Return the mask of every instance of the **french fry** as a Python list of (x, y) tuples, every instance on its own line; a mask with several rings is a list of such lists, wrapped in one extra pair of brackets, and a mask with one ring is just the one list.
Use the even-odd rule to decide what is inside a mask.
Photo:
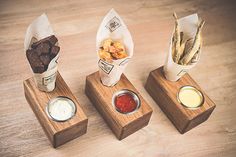
[(180, 44), (182, 45), (184, 41), (184, 33), (182, 32), (180, 32)]
[(191, 60), (189, 64), (196, 63), (198, 59), (199, 56), (200, 46), (199, 49), (195, 54)]
[(178, 63), (179, 54), (178, 50), (179, 52), (180, 46), (180, 34), (178, 21), (176, 13), (173, 14), (173, 15), (175, 19), (175, 30), (173, 36), (173, 42), (174, 40), (173, 44), (174, 48), (171, 49), (174, 51), (173, 54), (173, 58), (174, 62)]
[(177, 49), (176, 58), (176, 63), (178, 64), (180, 59), (183, 55), (185, 47), (186, 41), (185, 39), (184, 41), (184, 33), (182, 32), (180, 32), (180, 46), (178, 50)]
[(199, 49), (201, 42), (201, 31), (203, 26), (205, 22), (205, 21), (202, 20), (199, 25), (197, 30), (193, 44), (191, 47), (190, 51), (187, 51), (185, 55), (183, 57), (180, 62), (183, 65), (187, 65), (191, 60), (195, 54)]
[(186, 40), (184, 41), (183, 42), (180, 47), (178, 51), (178, 53), (177, 57), (176, 62), (179, 63), (180, 58), (183, 57), (186, 43), (187, 41)]
[(191, 49), (194, 41), (193, 38), (190, 38), (186, 40), (185, 43), (184, 49), (182, 55), (181, 54), (180, 59), (178, 63), (182, 65), (183, 65), (182, 60), (182, 59)]
[(200, 52), (202, 45), (202, 41), (201, 43), (198, 50), (194, 55), (191, 60), (191, 63), (196, 63), (197, 62), (199, 57), (199, 52)]

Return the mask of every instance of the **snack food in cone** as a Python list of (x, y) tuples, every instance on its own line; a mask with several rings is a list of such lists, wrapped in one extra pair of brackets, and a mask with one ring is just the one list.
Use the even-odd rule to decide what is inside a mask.
[(104, 18), (99, 28), (97, 33), (96, 44), (96, 48), (98, 56), (98, 60), (99, 72), (102, 83), (106, 86), (112, 86), (116, 84), (120, 79), (120, 77), (132, 56), (133, 54), (133, 47), (134, 47), (133, 43), (132, 38), (129, 31), (124, 23), (120, 17), (115, 11), (114, 9), (111, 9), (107, 15)]
[(58, 40), (55, 36), (49, 22), (47, 17), (46, 14), (42, 14), (42, 15), (33, 21), (29, 26), (27, 30), (25, 38), (24, 47), (28, 61), (34, 74), (34, 79), (39, 90), (43, 91), (48, 92), (52, 91), (55, 87), (56, 76), (57, 72), (57, 62), (59, 55), (60, 48), (58, 45)]
[(128, 57), (128, 54), (127, 54), (123, 45), (124, 44), (120, 44), (122, 43), (118, 41), (114, 41), (111, 39), (108, 39), (104, 40), (100, 48), (99, 53), (99, 57), (105, 61), (109, 62), (110, 63), (114, 62), (112, 61), (115, 60), (122, 59)]
[(178, 19), (176, 14), (174, 12), (175, 26), (174, 31), (172, 37), (170, 48), (164, 68), (165, 77), (169, 80), (172, 81), (176, 81), (182, 76), (190, 69), (196, 65), (198, 61), (199, 61), (202, 44), (202, 37), (201, 33), (203, 26), (205, 22), (203, 20), (199, 20), (197, 14), (195, 14), (179, 19)]

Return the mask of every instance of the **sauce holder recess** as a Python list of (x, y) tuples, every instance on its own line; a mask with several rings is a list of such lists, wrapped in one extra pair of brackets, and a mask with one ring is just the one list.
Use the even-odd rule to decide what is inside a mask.
[(214, 103), (206, 94), (200, 87), (192, 78), (188, 73), (183, 76), (176, 82), (169, 81), (165, 78), (163, 70), (163, 66), (150, 72), (145, 87), (147, 91), (154, 100), (178, 130), (182, 134), (190, 130), (208, 119), (211, 114), (216, 106)]
[[(135, 88), (123, 73), (120, 79), (116, 85), (109, 87), (103, 85), (100, 80), (99, 71), (91, 74), (86, 77), (86, 81), (85, 92), (88, 97), (111, 129), (118, 139), (121, 140), (137, 131), (147, 125), (148, 125), (152, 112), (151, 108)], [(115, 104), (116, 100), (119, 96), (123, 96), (127, 94), (126, 96), (131, 97), (136, 104), (136, 106), (128, 111), (130, 112), (123, 112), (127, 110), (122, 110), (117, 106)]]
[(69, 141), (86, 133), (87, 129), (88, 119), (81, 107), (80, 104), (67, 85), (59, 73), (58, 71), (57, 73), (56, 86), (54, 90), (50, 92), (43, 92), (38, 89), (33, 78), (29, 78), (23, 82), (24, 87), (24, 91), (26, 99), (29, 104), (42, 127), (44, 131), (54, 148), (55, 148)]

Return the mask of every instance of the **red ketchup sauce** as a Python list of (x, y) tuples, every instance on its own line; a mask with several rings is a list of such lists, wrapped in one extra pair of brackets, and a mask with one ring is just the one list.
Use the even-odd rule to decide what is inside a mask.
[(122, 112), (123, 113), (128, 113), (134, 111), (136, 109), (137, 105), (133, 97), (129, 94), (122, 94), (124, 95), (117, 96), (115, 100), (115, 105), (118, 111)]

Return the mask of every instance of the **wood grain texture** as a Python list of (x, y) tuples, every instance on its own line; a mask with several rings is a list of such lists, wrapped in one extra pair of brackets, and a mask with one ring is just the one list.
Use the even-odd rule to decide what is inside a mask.
[[(65, 1), (61, 0), (54, 1), (22, 0), (1, 0), (0, 5), (0, 132), (0, 156), (7, 157), (21, 156), (28, 157), (36, 156), (41, 157), (51, 156), (68, 157), (78, 157), (103, 156), (115, 157), (119, 156), (134, 157), (151, 157), (155, 156), (164, 157), (223, 157), (235, 157), (236, 151), (236, 73), (235, 69), (236, 63), (236, 22), (235, 18), (236, 0), (128, 0), (88, 0), (84, 1), (76, 0)], [(23, 50), (24, 35), (29, 24), (44, 11), (48, 16), (61, 47), (59, 62), (59, 71), (74, 95), (77, 97), (85, 113), (89, 117), (88, 129), (86, 134), (67, 143), (57, 149), (53, 149), (25, 98), (22, 82), (33, 75)], [(104, 16), (113, 7), (119, 13), (130, 31), (134, 42), (134, 54), (124, 73), (130, 81), (145, 99), (153, 110), (149, 125), (121, 141), (117, 140), (112, 132), (84, 93), (86, 76), (98, 70), (95, 43), (96, 32)], [(169, 41), (174, 27), (173, 10), (181, 17), (197, 12), (206, 22), (203, 29), (203, 46), (200, 61), (189, 73), (201, 87), (217, 105), (207, 122), (182, 135), (176, 129), (146, 91), (144, 85), (150, 72), (164, 64), (169, 48)]]
[[(125, 76), (123, 73), (119, 81), (115, 86), (109, 87), (103, 85), (100, 80), (99, 72), (95, 72), (86, 77), (86, 85), (85, 90), (86, 94), (97, 109), (100, 113), (101, 115), (108, 124), (118, 139), (121, 140), (137, 131), (147, 125), (150, 119), (152, 113), (152, 109), (150, 107), (139, 93), (132, 84)], [(112, 100), (113, 94), (123, 89), (127, 89), (132, 91), (136, 93), (140, 99), (141, 105), (139, 109), (135, 112), (131, 114), (124, 114), (120, 113), (114, 108), (112, 104)]]
[[(162, 110), (172, 122), (179, 131), (180, 133), (184, 133), (195, 127), (209, 118), (210, 114), (211, 114), (215, 107), (215, 104), (192, 78), (188, 73), (181, 77), (177, 82), (173, 82), (166, 80), (163, 70), (163, 66), (162, 66), (150, 72), (145, 87), (148, 92), (157, 103)], [(186, 108), (179, 103), (177, 99), (177, 95), (181, 87), (186, 86), (188, 86), (186, 85), (192, 86), (201, 91), (204, 97), (204, 102), (202, 106), (197, 109), (192, 110)]]
[[(23, 82), (24, 86), (24, 88), (25, 96), (29, 104), (36, 116), (41, 125), (50, 141), (52, 143), (53, 147), (57, 147), (69, 141), (86, 133), (87, 129), (88, 119), (81, 108), (79, 103), (75, 96), (74, 96), (65, 82), (61, 76), (59, 72), (57, 74), (56, 85), (55, 89), (51, 92), (43, 92), (41, 91), (37, 88), (33, 78), (28, 79)], [(46, 107), (49, 101), (54, 98), (55, 98), (59, 96), (64, 96), (69, 98), (75, 103), (76, 107), (76, 113), (70, 120), (63, 122), (57, 122), (50, 119), (47, 115), (46, 111)]]

